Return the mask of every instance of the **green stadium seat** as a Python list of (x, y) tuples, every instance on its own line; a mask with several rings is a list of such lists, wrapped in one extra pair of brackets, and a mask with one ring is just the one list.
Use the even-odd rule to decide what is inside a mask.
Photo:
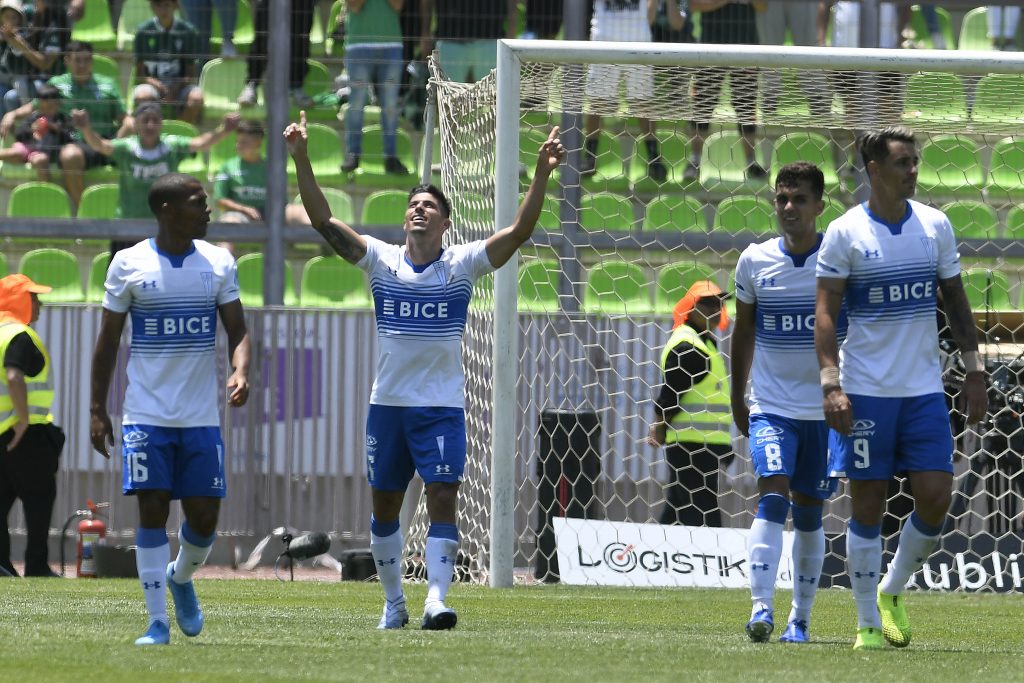
[(41, 248), (24, 253), (19, 265), (19, 271), (38, 283), (52, 287), (52, 292), (40, 295), (40, 299), (45, 303), (58, 303), (83, 302), (85, 298), (81, 275), (76, 257), (72, 254), (61, 249), (51, 248)]
[(134, 38), (136, 30), (141, 24), (154, 16), (148, 0), (124, 0), (122, 6), (117, 28), (117, 46), (120, 51), (132, 53), (134, 48)]
[(621, 261), (608, 261), (592, 266), (588, 272), (583, 304), (585, 312), (617, 315), (646, 313), (653, 310), (648, 279), (640, 265)]
[(245, 117), (265, 119), (265, 109), (261, 106), (240, 108), (237, 101), (246, 81), (247, 69), (245, 60), (238, 58), (233, 59), (213, 58), (205, 63), (201, 71), (198, 84), (204, 95), (204, 113), (208, 119), (217, 119), (228, 113), (239, 111)]
[(87, 285), (86, 297), (86, 301), (93, 303), (101, 303), (105, 293), (105, 280), (111, 257), (109, 251), (104, 251), (94, 256), (91, 263)]
[(1024, 75), (993, 73), (982, 77), (977, 84), (971, 117), (974, 122), (986, 124), (1008, 124), (1019, 125), (1024, 122)]
[(72, 214), (69, 198), (64, 188), (54, 183), (33, 181), (20, 184), (11, 191), (8, 206), (8, 215), (12, 217), (35, 218), (71, 218)]
[(114, 59), (102, 54), (93, 54), (93, 73), (110, 78), (118, 85), (119, 89), (123, 88), (123, 84), (118, 64)]
[[(201, 180), (207, 176), (207, 163), (203, 153), (195, 153), (189, 158), (184, 159), (179, 165), (178, 172), (192, 175)], [(176, 135), (191, 138), (198, 137), (200, 133), (197, 127), (190, 123), (173, 119), (163, 120), (162, 134), (167, 135)]]
[(400, 190), (383, 190), (370, 194), (365, 198), (362, 208), (360, 225), (403, 225), (405, 212), (408, 206), (408, 193)]
[[(237, 16), (233, 42), (239, 53), (243, 54), (248, 53), (254, 40), (254, 20), (249, 0), (239, 0), (237, 4)], [(218, 12), (214, 11), (211, 24), (211, 47), (221, 50), (223, 43), (223, 36)]]
[(957, 74), (937, 72), (923, 72), (911, 75), (907, 81), (903, 118), (904, 123), (912, 126), (924, 124), (939, 125), (948, 125), (968, 120), (967, 100), (963, 82)]
[(331, 7), (328, 22), (324, 29), (324, 50), (326, 54), (335, 57), (341, 57), (344, 53), (344, 41), (336, 41), (332, 38), (333, 30), (336, 25), (338, 16), (341, 12), (344, 4), (344, 0), (336, 0)]
[(519, 268), (518, 301), (518, 310), (526, 312), (555, 312), (560, 310), (561, 306), (558, 292), (560, 273), (560, 266), (558, 261), (554, 259), (537, 259), (524, 262)]
[(967, 12), (962, 21), (958, 44), (958, 49), (962, 50), (985, 51), (990, 51), (994, 49), (992, 39), (988, 34), (987, 7), (978, 7)]
[[(303, 91), (312, 98), (327, 92), (334, 92), (333, 80), (327, 67), (317, 60), (309, 59), (308, 64), (309, 68), (303, 84)], [(305, 109), (309, 121), (324, 121), (338, 123), (338, 106), (320, 106), (314, 105)], [(298, 120), (300, 108), (292, 105), (290, 109), (291, 120)]]
[(73, 24), (71, 39), (92, 43), (95, 52), (106, 52), (114, 50), (117, 44), (117, 35), (113, 27), (109, 10), (108, 0), (86, 0), (84, 4), (84, 12), (82, 18)]
[(1010, 208), (1007, 215), (1006, 224), (1006, 231), (1005, 236), (1006, 238), (1019, 240), (1024, 238), (1024, 206), (1017, 205)]
[[(341, 156), (341, 142), (336, 131), (331, 127), (318, 123), (309, 123), (307, 128), (308, 138), (308, 153), (314, 175), (321, 185), (342, 182), (343, 176), (339, 167)], [(289, 155), (288, 164), (288, 174), (290, 182), (296, 183), (294, 162)]]
[(958, 238), (963, 239), (990, 239), (998, 237), (998, 220), (995, 210), (989, 205), (980, 201), (966, 200), (961, 200), (945, 205), (942, 209), (946, 214)]
[(717, 206), (712, 226), (713, 230), (723, 230), (729, 232), (736, 232), (749, 231), (759, 235), (766, 235), (778, 233), (773, 205), (766, 200), (753, 196), (741, 196), (724, 198)]
[(655, 193), (661, 185), (682, 185), (690, 181), (684, 181), (683, 176), (690, 153), (689, 136), (670, 130), (656, 132), (659, 143), (659, 151), (668, 174), (665, 182), (660, 184), (653, 180), (648, 174), (648, 154), (645, 140), (641, 137), (636, 137), (634, 151), (630, 159), (628, 171), (628, 180), (634, 191), (642, 193), (646, 192)]
[(697, 262), (670, 263), (658, 270), (654, 302), (654, 312), (659, 313), (672, 313), (676, 304), (697, 280), (708, 280), (715, 281), (715, 269), (708, 265)]
[(980, 197), (984, 183), (983, 168), (977, 144), (966, 137), (954, 136), (936, 136), (928, 139), (921, 149), (921, 161), (918, 168), (918, 188), (925, 193), (953, 194)]
[[(924, 18), (919, 5), (913, 5), (910, 26), (917, 36), (916, 41), (920, 47), (928, 49), (937, 49), (935, 45)], [(950, 14), (946, 9), (939, 7), (934, 7), (939, 25), (939, 33), (945, 43), (944, 49), (956, 49), (956, 43), (952, 28), (952, 20)]]
[[(629, 188), (629, 179), (626, 174), (619, 136), (603, 129), (598, 134), (596, 165), (594, 174), (582, 179), (582, 184), (585, 189), (591, 192), (603, 191), (608, 192), (627, 192)], [(534, 145), (530, 155), (528, 165), (535, 165), (538, 145)], [(538, 128), (546, 139), (548, 131)]]
[(993, 146), (985, 192), (987, 197), (991, 200), (1013, 201), (1024, 199), (1024, 138), (1019, 139), (1010, 137), (998, 142)]
[(700, 184), (707, 189), (718, 191), (729, 191), (741, 188), (755, 189), (767, 185), (767, 178), (747, 178), (746, 171), (747, 163), (742, 140), (739, 133), (732, 131), (721, 131), (712, 134), (706, 138), (701, 158), (700, 169)]
[(309, 260), (303, 268), (300, 291), (300, 302), (302, 307), (346, 308), (370, 308), (372, 303), (364, 272), (355, 266), (336, 256), (318, 256)]
[(579, 218), (580, 225), (583, 230), (594, 231), (603, 230), (617, 232), (630, 232), (635, 221), (632, 203), (627, 197), (606, 192), (599, 192), (591, 194), (583, 194)]
[(84, 191), (78, 208), (77, 217), (93, 219), (115, 219), (119, 196), (119, 186), (111, 182), (87, 186)]
[(677, 195), (663, 195), (654, 199), (647, 205), (643, 225), (644, 231), (664, 231), (675, 232), (690, 231), (707, 232), (706, 216), (699, 200), (691, 196)]
[[(321, 189), (327, 201), (331, 211), (332, 216), (347, 225), (351, 226), (356, 225), (352, 198), (345, 192), (336, 188), (326, 187), (322, 187)], [(292, 202), (295, 204), (302, 204), (301, 195), (297, 195)]]
[(1012, 302), (1009, 293), (1009, 281), (1007, 275), (1001, 271), (977, 267), (965, 269), (961, 275), (965, 292), (972, 310), (977, 311), (989, 308), (995, 310), (1013, 310), (1017, 308)]
[(822, 170), (826, 189), (830, 191), (838, 188), (840, 183), (833, 156), (833, 149), (829, 140), (820, 134), (805, 132), (795, 132), (782, 135), (776, 141), (773, 148), (770, 167), (771, 171), (770, 175), (773, 180), (780, 169), (784, 165), (799, 161), (806, 161), (815, 164)]
[[(385, 173), (384, 166), (385, 159), (380, 126), (364, 126), (360, 164), (353, 174), (356, 184), (364, 186), (381, 187), (400, 185), (411, 185), (415, 183), (417, 168), (413, 154), (413, 146), (409, 134), (401, 128), (397, 129), (396, 156), (409, 171), (411, 175), (403, 176)], [(340, 157), (332, 155), (331, 160), (336, 174), (343, 177), (338, 167)], [(341, 140), (335, 145), (342, 146)]]
[(831, 200), (827, 197), (824, 198), (825, 207), (823, 211), (819, 216), (816, 222), (816, 225), (819, 232), (824, 232), (830, 223), (844, 214), (848, 210), (843, 204), (835, 200)]
[[(264, 265), (263, 253), (250, 253), (237, 258), (237, 269), (241, 303), (246, 307), (262, 307), (264, 303), (263, 283)], [(289, 262), (285, 260), (283, 304), (287, 306), (294, 306), (299, 304), (295, 291), (293, 270)]]

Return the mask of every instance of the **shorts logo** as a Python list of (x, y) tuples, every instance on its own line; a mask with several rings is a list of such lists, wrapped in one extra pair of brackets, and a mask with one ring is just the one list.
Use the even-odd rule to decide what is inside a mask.
[(852, 427), (852, 431), (861, 431), (870, 430), (875, 427), (875, 422), (871, 420), (863, 419), (855, 420)]
[(371, 435), (367, 435), (366, 440), (366, 447), (373, 447), (377, 445), (377, 440), (375, 436)]
[(140, 430), (134, 430), (124, 435), (123, 440), (124, 445), (128, 447), (138, 447), (144, 445), (148, 440), (148, 433)]
[(782, 428), (774, 426), (766, 426), (759, 429), (755, 434), (756, 437), (760, 437), (777, 436), (782, 434), (784, 430)]

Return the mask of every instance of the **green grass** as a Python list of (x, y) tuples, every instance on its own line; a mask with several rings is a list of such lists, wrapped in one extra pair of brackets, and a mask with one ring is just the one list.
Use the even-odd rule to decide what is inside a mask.
[[(417, 627), (425, 586), (406, 586), (413, 622), (404, 631), (376, 632), (382, 599), (377, 584), (207, 580), (196, 582), (208, 620), (200, 637), (187, 640), (173, 624), (171, 647), (137, 648), (131, 643), (146, 627), (140, 589), (134, 580), (63, 580), (29, 579), (0, 581), (0, 670), (4, 681), (138, 682), (143, 681), (417, 681), (422, 680), (481, 681), (803, 681), (1020, 681), (1022, 659), (1020, 595), (910, 594), (908, 603), (915, 639), (908, 649), (853, 653), (854, 609), (849, 591), (823, 590), (816, 604), (811, 645), (751, 644), (742, 632), (750, 606), (745, 590), (655, 590), (538, 586), (496, 591), (482, 586), (455, 585), (449, 601), (459, 612), (460, 623), (452, 632), (422, 632)], [(781, 622), (788, 608), (788, 592), (777, 596)]]

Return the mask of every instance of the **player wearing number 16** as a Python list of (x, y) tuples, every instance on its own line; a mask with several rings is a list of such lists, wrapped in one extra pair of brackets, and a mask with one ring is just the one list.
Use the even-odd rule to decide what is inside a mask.
[[(830, 475), (849, 479), (852, 507), (846, 538), (847, 564), (859, 622), (854, 649), (883, 648), (883, 638), (898, 648), (910, 644), (911, 628), (904, 604), (905, 585), (935, 548), (951, 500), (953, 443), (941, 380), (936, 319), (936, 286), (940, 289), (949, 326), (967, 369), (962, 392), (968, 423), (979, 422), (987, 412), (986, 382), (978, 355), (977, 332), (962, 284), (956, 239), (948, 218), (942, 212), (912, 200), (916, 186), (919, 158), (913, 133), (903, 127), (892, 127), (863, 136), (858, 145), (871, 184), (869, 201), (851, 209), (829, 226), (818, 257), (815, 339), (826, 420), (837, 436), (831, 452)], [(915, 509), (903, 526), (895, 554), (881, 583), (881, 523), (889, 480), (899, 471), (908, 474)], [(836, 316), (845, 297), (850, 322), (841, 348), (836, 337)]]
[[(186, 636), (197, 636), (203, 628), (203, 619), (191, 577), (208, 557), (215, 538), (220, 502), (226, 492), (223, 442), (221, 438), (215, 348), (217, 316), (226, 330), (231, 373), (227, 381), (228, 404), (237, 408), (247, 401), (250, 342), (240, 301), (235, 262), (228, 251), (204, 241), (210, 214), (205, 191), (195, 178), (180, 173), (160, 176), (149, 189), (148, 202), (159, 223), (157, 235), (116, 253), (106, 276), (101, 325), (93, 357), (91, 384), (91, 443), (96, 450), (108, 458), (113, 428), (106, 408), (109, 388), (124, 325), (130, 314), (132, 323), (122, 427), (123, 493), (136, 496), (139, 506), (136, 560), (150, 625), (136, 645), (167, 644), (170, 638), (166, 591), (173, 593), (176, 621)], [(171, 563), (166, 527), (171, 500), (180, 500), (185, 519), (179, 534), (180, 551)]]
[[(759, 501), (748, 539), (752, 611), (746, 630), (752, 642), (766, 642), (774, 629), (773, 596), (782, 553), (783, 528), (791, 511), (794, 526), (792, 609), (780, 642), (808, 643), (812, 607), (824, 561), (825, 539), (822, 521), (822, 503), (835, 491), (835, 480), (827, 476), (828, 429), (822, 411), (814, 347), (815, 269), (822, 236), (816, 232), (816, 220), (823, 209), (824, 176), (819, 168), (805, 161), (782, 166), (775, 179), (775, 210), (781, 236), (747, 247), (738, 260), (736, 271), (736, 318), (732, 338), (731, 406), (734, 420), (741, 433), (748, 436), (751, 456), (758, 478)], [(845, 316), (839, 322), (840, 337), (845, 331)], [(746, 393), (748, 376), (751, 380), (748, 406)]]

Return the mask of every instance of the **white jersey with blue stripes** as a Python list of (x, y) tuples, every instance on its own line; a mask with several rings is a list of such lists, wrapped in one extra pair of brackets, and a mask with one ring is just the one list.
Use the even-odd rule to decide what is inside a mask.
[(488, 259), (484, 240), (451, 246), (443, 250), (438, 260), (426, 266), (416, 267), (408, 260), (406, 247), (389, 244), (365, 235), (367, 254), (356, 264), (367, 272), (374, 301), (379, 347), (377, 372), (370, 398), (371, 404), (412, 407), (464, 407), (464, 376), (461, 344), (474, 283), (480, 277), (494, 270)]
[(107, 273), (103, 306), (110, 311), (129, 314), (131, 326), (131, 350), (127, 368), (128, 382), (124, 405), (123, 423), (173, 427), (220, 426), (215, 344), (218, 306), (239, 299), (236, 264), (229, 251), (201, 240), (195, 240), (191, 250), (183, 255), (170, 255), (159, 252), (154, 239), (148, 239), (115, 254)]
[(948, 218), (940, 210), (909, 200), (906, 212), (898, 223), (888, 223), (871, 213), (866, 203), (853, 207), (829, 226), (818, 257), (817, 273), (820, 277), (846, 279), (845, 301), (849, 322), (847, 336), (840, 349), (841, 384), (847, 393), (881, 397), (911, 397), (942, 391), (936, 316), (937, 280), (955, 277), (961, 272), (956, 240)]
[[(824, 420), (817, 359), (814, 344), (814, 327), (817, 257), (821, 242), (821, 235), (812, 251), (795, 255), (787, 252), (781, 237), (748, 246), (737, 261), (735, 285), (737, 300), (755, 306), (755, 349), (751, 367), (750, 408), (751, 414), (766, 413), (801, 420)], [(845, 335), (846, 318), (843, 312), (837, 322), (837, 334)]]

